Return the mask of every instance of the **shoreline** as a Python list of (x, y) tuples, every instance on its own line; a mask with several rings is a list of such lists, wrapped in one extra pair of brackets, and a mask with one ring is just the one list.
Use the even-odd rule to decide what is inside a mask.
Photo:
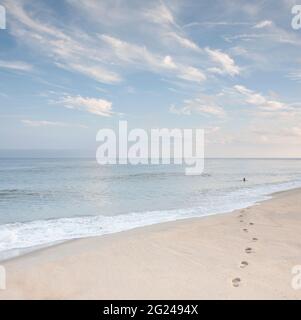
[[(197, 218), (190, 218), (141, 227), (102, 236), (71, 240), (8, 260), (2, 263), (7, 268), (7, 291), (0, 292), (0, 299), (67, 299), (71, 298), (80, 299), (187, 299), (208, 299), (212, 298), (223, 299), (233, 298), (244, 299), (283, 299), (288, 298), (301, 299), (301, 290), (291, 289), (291, 267), (301, 264), (301, 240), (298, 236), (301, 232), (301, 188), (273, 193), (270, 199), (246, 208), (223, 214), (218, 214)], [(144, 282), (146, 286), (140, 286), (140, 281)]]
[(62, 244), (68, 243), (74, 241), (86, 239), (90, 239), (102, 237), (121, 233), (125, 232), (129, 232), (133, 230), (155, 226), (162, 224), (166, 224), (173, 223), (179, 221), (198, 219), (206, 218), (206, 217), (222, 215), (229, 214), (236, 211), (259, 205), (264, 202), (272, 199), (279, 194), (296, 190), (301, 189), (301, 187), (294, 187), (294, 188), (281, 191), (274, 192), (269, 194), (261, 195), (264, 199), (256, 201), (250, 205), (236, 209), (220, 212), (207, 214), (198, 216), (178, 218), (174, 220), (153, 222), (153, 223), (137, 226), (122, 230), (114, 232), (110, 232), (98, 235), (88, 235), (83, 237), (67, 239), (57, 240), (55, 241), (23, 248), (15, 248), (0, 252), (0, 263), (2, 263), (36, 252), (49, 248), (58, 246)]

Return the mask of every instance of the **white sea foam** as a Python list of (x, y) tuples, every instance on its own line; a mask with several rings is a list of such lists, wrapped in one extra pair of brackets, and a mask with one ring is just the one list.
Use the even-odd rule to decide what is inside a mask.
[(1, 257), (5, 256), (5, 252), (29, 248), (48, 245), (61, 241), (96, 236), (124, 231), (139, 227), (165, 222), (195, 217), (199, 217), (227, 212), (253, 205), (254, 203), (268, 199), (270, 194), (276, 192), (301, 187), (301, 181), (296, 181), (277, 184), (263, 185), (250, 188), (245, 188), (219, 195), (215, 198), (206, 198), (203, 205), (199, 207), (171, 210), (139, 212), (113, 216), (92, 216), (42, 220), (23, 223), (16, 223), (0, 225), (0, 247)]

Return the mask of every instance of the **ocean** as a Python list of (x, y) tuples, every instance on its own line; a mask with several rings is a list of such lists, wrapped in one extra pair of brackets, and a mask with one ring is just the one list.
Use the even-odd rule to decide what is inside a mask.
[[(27, 251), (67, 240), (103, 235), (163, 222), (229, 212), (236, 209), (244, 208), (266, 199), (275, 192), (301, 187), (301, 159), (205, 159), (205, 172), (199, 176), (186, 176), (182, 165), (117, 165), (99, 166), (95, 159), (44, 159), (15, 158), (17, 159), (0, 159), (0, 260)], [(243, 183), (244, 176), (247, 180)]]

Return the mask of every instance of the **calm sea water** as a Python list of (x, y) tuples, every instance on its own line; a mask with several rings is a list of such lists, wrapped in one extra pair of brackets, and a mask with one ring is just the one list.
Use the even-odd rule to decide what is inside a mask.
[[(301, 186), (301, 160), (208, 159), (205, 163), (205, 173), (200, 176), (184, 176), (184, 167), (173, 165), (147, 166), (143, 165), (133, 166), (99, 166), (94, 159), (0, 159), (0, 252), (33, 247), (64, 240), (112, 233), (137, 227), (162, 222), (226, 212), (245, 207), (267, 198), (271, 193)], [(243, 177), (247, 178), (247, 183), (242, 182)]]

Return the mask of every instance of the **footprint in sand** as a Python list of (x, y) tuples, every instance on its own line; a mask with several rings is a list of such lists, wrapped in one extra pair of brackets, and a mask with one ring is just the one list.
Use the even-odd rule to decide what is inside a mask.
[(246, 261), (242, 261), (240, 265), (240, 268), (244, 268), (248, 266), (248, 262)]
[(258, 238), (252, 238), (253, 241), (258, 241)]
[(252, 248), (249, 247), (245, 249), (245, 252), (248, 254), (252, 253)]
[(239, 221), (242, 223), (245, 221), (241, 220)]
[(254, 223), (250, 222), (249, 225), (254, 225)]
[(239, 278), (234, 278), (232, 281), (232, 285), (235, 287), (239, 287), (239, 285), (241, 281), (241, 279)]
[(243, 229), (244, 232), (248, 232), (248, 229)]

